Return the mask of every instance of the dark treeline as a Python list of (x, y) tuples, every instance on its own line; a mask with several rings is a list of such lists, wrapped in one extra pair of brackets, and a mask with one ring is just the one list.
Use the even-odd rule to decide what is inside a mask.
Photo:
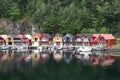
[(64, 34), (67, 33), (107, 33), (119, 33), (120, 19), (120, 0), (0, 0), (0, 18), (8, 18), (14, 21), (19, 20), (26, 20), (31, 21), (34, 23), (36, 23), (42, 27), (44, 32), (51, 33), (53, 34), (59, 32)]

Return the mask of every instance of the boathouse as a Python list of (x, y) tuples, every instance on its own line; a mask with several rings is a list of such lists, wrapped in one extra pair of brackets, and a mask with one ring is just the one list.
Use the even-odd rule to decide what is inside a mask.
[(41, 37), (41, 46), (46, 47), (47, 47), (51, 44), (52, 40), (52, 39), (51, 35), (47, 34), (48, 33), (43, 33)]
[(16, 35), (10, 35), (12, 38), (14, 42), (14, 45), (22, 45), (22, 42), (20, 38)]
[(75, 37), (75, 45), (82, 45), (83, 42), (82, 37), (83, 34), (76, 34)]
[(0, 45), (5, 45), (6, 43), (6, 39), (7, 35), (0, 35)]
[(81, 38), (82, 38), (83, 44), (83, 45), (88, 46), (90, 45), (90, 38), (92, 34), (83, 34)]
[(19, 37), (22, 43), (22, 44), (26, 45), (25, 44), (29, 45), (30, 39), (29, 41), (29, 37), (28, 39), (25, 35), (21, 34), (16, 35)]
[(40, 46), (41, 41), (40, 43), (42, 35), (43, 34), (37, 33), (33, 35), (32, 36), (32, 40), (31, 38), (32, 44), (32, 46), (37, 46), (35, 47), (39, 46)]
[(112, 46), (116, 44), (116, 40), (112, 34), (100, 34), (99, 39), (100, 43), (106, 46), (107, 47)]
[(61, 34), (56, 34), (53, 38), (53, 45), (56, 47), (61, 47), (62, 49), (63, 43), (63, 35)]
[(71, 34), (70, 33), (66, 34), (63, 38), (64, 47), (65, 46), (69, 46), (74, 44), (74, 36)]
[(99, 43), (99, 39), (97, 38), (101, 35), (99, 34), (92, 34), (90, 38), (90, 45), (92, 46), (100, 44)]
[(10, 45), (10, 46), (14, 45), (14, 41), (13, 37), (12, 37), (9, 35), (7, 35), (6, 40), (6, 45)]

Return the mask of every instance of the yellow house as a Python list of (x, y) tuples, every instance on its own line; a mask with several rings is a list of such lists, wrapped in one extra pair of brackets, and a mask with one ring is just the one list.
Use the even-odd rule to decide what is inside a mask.
[(6, 40), (6, 45), (14, 45), (14, 41), (13, 37), (12, 37), (9, 35), (7, 35)]
[(38, 47), (36, 46), (40, 46), (40, 37), (35, 34), (33, 35), (32, 36), (32, 40), (31, 38), (32, 46)]
[(60, 34), (56, 34), (53, 39), (53, 45), (57, 48), (61, 49), (63, 45), (63, 36)]

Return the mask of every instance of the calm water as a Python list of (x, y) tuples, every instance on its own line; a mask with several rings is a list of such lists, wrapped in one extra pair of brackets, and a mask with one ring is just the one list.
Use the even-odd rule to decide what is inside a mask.
[(59, 50), (52, 52), (45, 50), (41, 52), (40, 52), (37, 50), (22, 51), (18, 50), (2, 50), (4, 51), (0, 51), (0, 79), (6, 80), (10, 79), (8, 80), (34, 80), (32, 79), (39, 80), (57, 80), (55, 79), (60, 80), (78, 80), (76, 79), (83, 80), (107, 80), (105, 79), (112, 80), (119, 80), (120, 78), (120, 58), (118, 57), (114, 57), (117, 55), (110, 55), (113, 54), (119, 54), (119, 51), (118, 53), (104, 52), (99, 51), (89, 52), (81, 52), (80, 54), (76, 53), (74, 52), (76, 51)]

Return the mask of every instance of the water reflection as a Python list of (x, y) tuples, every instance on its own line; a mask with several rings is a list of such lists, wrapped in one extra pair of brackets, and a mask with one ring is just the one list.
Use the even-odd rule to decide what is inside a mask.
[(28, 50), (30, 51), (26, 50), (22, 51), (23, 50), (4, 50), (0, 51), (0, 71), (7, 71), (15, 69), (20, 69), (26, 67), (24, 66), (29, 67), (34, 67), (41, 63), (45, 63), (48, 64), (45, 62), (49, 61), (53, 61), (57, 62), (64, 61), (67, 63), (70, 63), (73, 59), (73, 61), (77, 61), (79, 63), (87, 63), (95, 65), (106, 66), (111, 65), (115, 60), (115, 56), (111, 55), (108, 55), (111, 53), (107, 52), (96, 51), (94, 52), (79, 52), (79, 53), (75, 51), (63, 50), (55, 50), (54, 52), (50, 52), (50, 51), (46, 49), (42, 51), (36, 50)]

